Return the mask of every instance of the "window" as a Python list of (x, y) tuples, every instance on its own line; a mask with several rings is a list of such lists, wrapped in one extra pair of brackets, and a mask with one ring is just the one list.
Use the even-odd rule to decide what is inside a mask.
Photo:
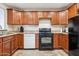
[[(5, 29), (4, 28), (4, 21), (5, 23), (4, 18), (4, 9), (0, 8), (0, 29)], [(1, 28), (1, 27), (2, 27), (3, 28)]]

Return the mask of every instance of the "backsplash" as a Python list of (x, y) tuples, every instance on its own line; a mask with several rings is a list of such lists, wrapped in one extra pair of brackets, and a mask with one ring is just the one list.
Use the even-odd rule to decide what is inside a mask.
[[(25, 31), (39, 31), (39, 26), (37, 25), (22, 25), (23, 26)], [(63, 26), (61, 25), (52, 25), (51, 30), (52, 28), (52, 32), (62, 32), (62, 30)], [(19, 31), (19, 29), (21, 25), (12, 25), (8, 25), (8, 29), (7, 27), (8, 31)], [(68, 28), (66, 28), (67, 33), (68, 32)]]
[(21, 26), (25, 27), (24, 28), (24, 31), (37, 31), (38, 29), (38, 25), (12, 25), (8, 25), (8, 31), (19, 31), (20, 27)]
[(62, 32), (62, 26), (58, 25), (53, 25), (51, 28), (53, 29), (50, 31), (55, 32)]

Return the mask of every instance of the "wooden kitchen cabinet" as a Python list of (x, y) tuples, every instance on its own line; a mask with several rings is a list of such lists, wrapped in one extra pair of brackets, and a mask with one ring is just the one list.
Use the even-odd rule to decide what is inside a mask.
[(18, 42), (19, 40), (18, 45), (19, 45), (18, 48), (23, 49), (24, 47), (24, 34), (18, 34)]
[(43, 13), (44, 12), (40, 11), (38, 13), (38, 18), (43, 18)]
[(54, 42), (53, 47), (55, 48), (59, 48), (59, 33), (54, 33), (53, 38), (53, 44)]
[(27, 23), (27, 19), (28, 19), (26, 15), (26, 12), (24, 11), (20, 11), (21, 15), (20, 20), (20, 25), (26, 25)]
[(36, 25), (39, 24), (38, 16), (36, 11), (31, 11), (33, 12), (29, 11), (31, 12), (28, 11), (26, 12), (24, 12), (24, 24), (32, 25)]
[(35, 48), (39, 48), (39, 33), (36, 33), (35, 36)]
[(48, 18), (49, 14), (49, 12), (47, 11), (39, 11), (38, 14), (38, 18)]
[(32, 17), (32, 13), (28, 11), (27, 11), (25, 12), (24, 13), (24, 24), (28, 25), (32, 25), (33, 23)]
[(61, 48), (65, 49), (64, 50), (64, 51), (68, 52), (69, 47), (68, 49), (68, 47), (69, 43), (68, 45), (69, 41), (68, 38), (68, 34), (62, 34), (61, 44)]
[(3, 56), (10, 56), (10, 51), (11, 53), (10, 46), (11, 46), (9, 37), (4, 37), (3, 40)]
[(20, 24), (21, 14), (21, 12), (11, 9), (7, 9), (7, 24), (10, 25), (16, 25)]
[(77, 3), (77, 8), (79, 12), (79, 3)]
[(14, 34), (15, 40), (15, 49), (17, 50), (19, 46), (18, 41), (19, 43), (18, 34), (16, 34), (15, 36)]
[(0, 56), (2, 56), (2, 38), (0, 38)]
[(10, 25), (14, 24), (13, 21), (13, 9), (7, 9), (7, 24)]
[(59, 24), (62, 25), (67, 25), (68, 23), (68, 10), (63, 11), (59, 12)]
[(16, 39), (16, 35), (12, 35), (14, 36), (10, 36), (11, 44), (11, 54), (15, 52), (18, 48), (17, 46), (18, 46), (17, 42), (18, 43)]
[(47, 11), (43, 11), (43, 16), (44, 18), (48, 18), (49, 14), (49, 12)]
[(14, 23), (14, 25), (17, 25), (22, 24), (20, 23), (22, 19), (21, 18), (21, 12), (19, 11), (15, 11), (14, 21), (13, 19)]
[(38, 25), (39, 23), (38, 15), (36, 11), (33, 11), (32, 14), (32, 20), (33, 24), (32, 22), (33, 25)]
[(54, 25), (59, 25), (59, 21), (58, 16), (59, 12), (50, 12), (51, 18), (51, 23)]
[(71, 6), (68, 10), (68, 18), (72, 18), (72, 17), (76, 16), (77, 12), (77, 4), (75, 4)]

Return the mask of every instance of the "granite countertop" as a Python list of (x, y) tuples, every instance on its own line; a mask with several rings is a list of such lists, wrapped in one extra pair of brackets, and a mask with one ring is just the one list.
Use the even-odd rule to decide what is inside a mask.
[[(20, 32), (12, 31), (14, 32), (10, 32), (6, 34), (5, 33), (1, 35), (0, 36), (0, 37), (11, 36), (9, 35), (21, 34), (35, 34), (40, 32), (38, 31), (30, 31)], [(68, 34), (68, 32), (51, 32), (54, 33), (64, 34)]]
[(25, 34), (22, 32), (11, 32), (9, 33), (8, 33), (0, 35), (0, 37), (11, 36), (11, 35), (20, 34)]

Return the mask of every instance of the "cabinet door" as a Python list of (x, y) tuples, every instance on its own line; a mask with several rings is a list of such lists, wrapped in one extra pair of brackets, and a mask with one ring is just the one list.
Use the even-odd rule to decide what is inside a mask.
[(53, 38), (54, 46), (53, 44), (54, 48), (59, 48), (59, 34), (55, 33), (53, 37), (54, 39)]
[(42, 12), (43, 14), (43, 18), (48, 18), (49, 11), (48, 13), (48, 11), (44, 11)]
[(13, 23), (13, 9), (7, 9), (7, 24), (12, 25)]
[[(3, 42), (3, 56), (10, 56), (10, 40), (6, 40), (8, 41)], [(6, 39), (8, 39), (7, 37)]]
[(77, 4), (75, 4), (71, 6), (68, 10), (68, 18), (72, 18), (72, 17), (76, 16), (77, 12)]
[(31, 24), (35, 25), (39, 24), (39, 22), (38, 15), (36, 11), (33, 11), (32, 14), (32, 21), (33, 23)]
[(59, 23), (62, 25), (67, 25), (68, 23), (68, 10), (64, 10), (66, 11), (59, 12)]
[(79, 13), (79, 3), (77, 3), (77, 8)]
[(24, 11), (21, 11), (20, 22), (21, 25), (26, 25), (27, 23), (27, 17)]
[(38, 18), (43, 18), (43, 12), (41, 11), (39, 12), (38, 13)]
[(2, 38), (0, 38), (0, 56), (2, 56)]
[(23, 34), (19, 34), (18, 36), (19, 44), (19, 48), (23, 49), (24, 47), (24, 35)]
[(35, 35), (35, 48), (39, 48), (39, 34), (37, 32)]
[(14, 25), (16, 25), (20, 24), (20, 18), (21, 20), (20, 16), (21, 18), (21, 13), (19, 11), (15, 11), (14, 9), (13, 14), (13, 21)]
[(52, 18), (51, 23), (54, 25), (58, 25), (59, 24), (58, 13), (59, 12), (50, 12), (50, 14)]
[(11, 40), (11, 52), (12, 54), (15, 50), (15, 39), (13, 37)]
[(22, 20), (23, 22), (23, 19), (21, 19), (21, 12), (19, 11), (18, 10), (16, 14), (18, 15), (16, 15), (17, 19), (16, 23), (17, 23), (18, 26), (20, 24), (21, 25), (20, 21)]
[(65, 39), (65, 44), (64, 48), (65, 46), (65, 51), (68, 52), (68, 41), (69, 43), (68, 39), (68, 35), (66, 35), (64, 39)]
[(18, 40), (18, 34), (14, 36), (15, 38), (15, 49), (18, 49), (18, 42), (19, 38)]
[(32, 25), (34, 22), (32, 18), (32, 12), (27, 12), (28, 18), (27, 24)]
[(33, 23), (32, 18), (32, 13), (27, 11), (27, 12), (24, 13), (24, 17), (25, 21), (26, 24), (31, 25)]
[(8, 9), (7, 12), (7, 23), (11, 25), (15, 25), (20, 24), (20, 21), (21, 13), (17, 11), (12, 9)]
[(63, 34), (62, 37), (62, 47), (64, 50), (64, 51), (68, 52), (68, 35), (67, 34)]

